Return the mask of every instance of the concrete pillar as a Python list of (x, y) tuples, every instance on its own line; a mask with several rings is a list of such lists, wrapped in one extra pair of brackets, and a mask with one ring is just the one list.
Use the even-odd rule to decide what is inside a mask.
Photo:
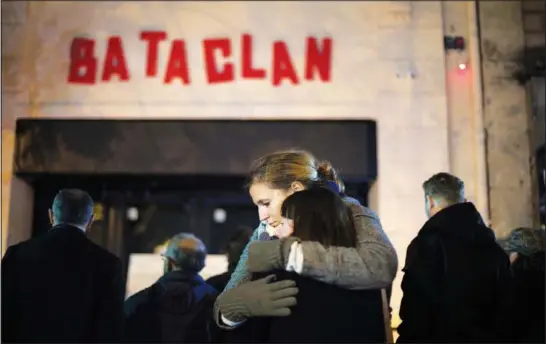
[(546, 81), (544, 77), (542, 78), (534, 78), (530, 80), (529, 90), (531, 101), (531, 109), (533, 117), (533, 141), (533, 149), (535, 152), (546, 143), (546, 108), (545, 104), (546, 92)]
[[(465, 183), (466, 198), (475, 204), (486, 222), (489, 222), (489, 204), (487, 188), (487, 168), (485, 158), (485, 143), (483, 121), (481, 81), (481, 68), (479, 50), (479, 41), (476, 17), (476, 5), (474, 1), (442, 2), (444, 34), (450, 36), (461, 36), (465, 38), (466, 48), (462, 51), (448, 51), (445, 56), (446, 70), (446, 87), (448, 112), (450, 172), (462, 179)], [(462, 64), (466, 68), (459, 68)]]
[(497, 235), (502, 236), (515, 227), (535, 225), (537, 216), (533, 210), (533, 186), (530, 160), (532, 155), (530, 140), (530, 117), (526, 89), (512, 77), (518, 66), (518, 59), (525, 45), (522, 17), (522, 7), (520, 1), (480, 1), (478, 6), (482, 59), (485, 127), (487, 138), (487, 155), (490, 205), (492, 226)]

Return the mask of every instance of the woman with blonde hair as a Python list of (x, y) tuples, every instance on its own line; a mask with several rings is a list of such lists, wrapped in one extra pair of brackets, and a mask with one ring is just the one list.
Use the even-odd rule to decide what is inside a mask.
[[(256, 317), (249, 319), (241, 326), (234, 331), (226, 331), (225, 341), (233, 343), (248, 342), (293, 343), (385, 343), (386, 335), (383, 327), (382, 296), (380, 290), (349, 290), (281, 269), (253, 274), (253, 281), (273, 273), (277, 281), (294, 280), (299, 288), (298, 304), (291, 309), (291, 315), (284, 317)], [(280, 238), (295, 236), (302, 240), (319, 243), (326, 248), (333, 247), (356, 248), (357, 238), (349, 207), (337, 194), (323, 187), (314, 187), (288, 196), (282, 206), (282, 222), (277, 232)]]
[[(395, 250), (382, 228), (378, 217), (373, 211), (361, 205), (354, 199), (344, 196), (344, 185), (336, 172), (328, 162), (319, 162), (311, 153), (301, 150), (289, 150), (269, 154), (255, 161), (251, 167), (248, 186), (251, 197), (258, 208), (260, 222), (244, 252), (226, 288), (215, 303), (215, 319), (218, 325), (225, 329), (233, 329), (249, 318), (259, 316), (288, 316), (296, 302), (297, 288), (294, 281), (288, 280), (274, 282), (272, 276), (252, 281), (252, 274), (279, 269), (295, 272), (309, 278), (348, 289), (357, 290), (380, 289), (390, 286), (397, 272), (398, 262)], [(318, 186), (327, 187), (341, 195), (351, 211), (357, 238), (355, 247), (325, 246), (315, 241), (301, 240), (295, 236), (283, 236), (281, 206), (285, 199), (293, 193)], [(273, 236), (278, 236), (280, 240), (267, 240)]]

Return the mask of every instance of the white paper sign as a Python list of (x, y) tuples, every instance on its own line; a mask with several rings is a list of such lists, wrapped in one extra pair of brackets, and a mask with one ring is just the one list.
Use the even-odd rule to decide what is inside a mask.
[[(130, 257), (127, 282), (127, 287), (126, 298), (141, 290), (151, 285), (156, 282), (163, 272), (163, 262), (160, 254), (132, 254)], [(205, 279), (223, 273), (227, 270), (227, 258), (223, 255), (208, 255), (206, 261), (205, 267), (200, 274)]]

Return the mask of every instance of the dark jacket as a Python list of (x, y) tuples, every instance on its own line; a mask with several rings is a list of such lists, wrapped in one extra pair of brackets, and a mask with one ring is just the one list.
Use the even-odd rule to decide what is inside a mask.
[(512, 311), (509, 294), (512, 280), (508, 255), (497, 245), (493, 231), (485, 226), (480, 215), (472, 203), (463, 203), (451, 206), (441, 211), (429, 219), (408, 247), (402, 285), (403, 296), (400, 310), (401, 324), (398, 328), (399, 338), (397, 342), (480, 342), (511, 341), (510, 318)]
[(125, 342), (164, 342), (179, 343), (190, 342), (199, 343), (211, 341), (212, 308), (218, 294), (216, 290), (205, 283), (199, 275), (188, 275), (180, 271), (172, 271), (163, 276), (151, 286), (131, 296), (125, 303)]
[(125, 286), (120, 259), (89, 240), (82, 230), (68, 225), (61, 225), (53, 228), (43, 235), (10, 247), (2, 260), (2, 342), (70, 342), (74, 343), (97, 342), (120, 342), (122, 333), (123, 305)]
[[(345, 289), (318, 281), (291, 272), (279, 271), (275, 273), (277, 281), (288, 279), (295, 281), (299, 290), (297, 297), (297, 305), (291, 309), (291, 315), (286, 317), (272, 318), (265, 317), (249, 319), (237, 329), (230, 331), (226, 331), (226, 341), (231, 343), (240, 342), (303, 343), (385, 343), (385, 331), (383, 319), (381, 294), (379, 290), (358, 291)], [(268, 274), (254, 274), (253, 280), (265, 277)]]
[(231, 277), (232, 272), (231, 271), (227, 271), (227, 272), (217, 275), (210, 277), (206, 280), (206, 283), (213, 287), (219, 292), (223, 292), (223, 291), (227, 285)]
[(515, 342), (522, 343), (545, 343), (545, 271), (544, 267), (545, 263), (545, 251), (538, 252), (531, 256), (520, 256), (512, 266), (515, 280), (514, 292), (513, 293), (516, 309), (514, 313), (515, 331)]

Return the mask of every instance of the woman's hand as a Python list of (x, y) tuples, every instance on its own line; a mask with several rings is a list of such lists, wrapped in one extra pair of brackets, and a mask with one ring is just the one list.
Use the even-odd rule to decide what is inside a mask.
[(243, 321), (248, 318), (259, 316), (270, 316), (277, 317), (291, 315), (290, 308), (297, 304), (295, 296), (298, 292), (295, 282), (290, 280), (286, 280), (274, 282), (275, 275), (271, 275), (262, 279), (245, 283), (224, 292), (219, 296), (217, 300), (220, 312), (223, 316), (232, 321)]
[(281, 239), (275, 240), (255, 241), (249, 244), (248, 251), (247, 270), (252, 273), (267, 272), (279, 269), (284, 270), (287, 266), (292, 244), (299, 241), (299, 239), (295, 237), (289, 237)]

